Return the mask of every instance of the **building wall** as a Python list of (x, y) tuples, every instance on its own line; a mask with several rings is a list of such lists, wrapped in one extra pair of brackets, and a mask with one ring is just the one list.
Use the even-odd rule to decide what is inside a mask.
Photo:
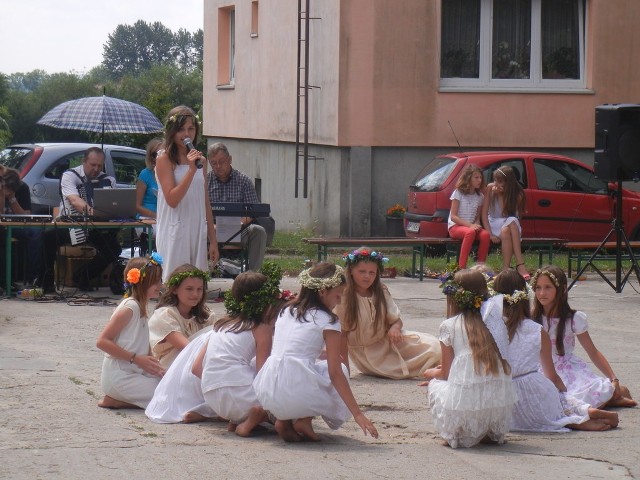
[[(297, 10), (297, 2), (286, 0), (259, 0), (259, 36), (250, 37), (251, 1), (236, 0), (236, 79), (233, 88), (217, 86), (217, 9), (231, 5), (233, 1), (205, 0), (204, 135), (230, 144), (236, 167), (261, 182), (263, 201), (271, 203), (278, 229), (313, 228), (324, 235), (383, 235), (385, 210), (394, 203), (405, 203), (407, 187), (428, 157), (458, 149), (452, 129), (464, 149), (521, 149), (558, 152), (592, 163), (594, 140), (594, 110), (597, 105), (607, 103), (640, 103), (640, 61), (640, 35), (633, 22), (640, 16), (640, 3), (636, 0), (587, 0), (586, 89), (573, 93), (444, 91), (439, 86), (440, 0), (312, 0), (310, 42), (310, 84), (314, 86), (309, 95), (310, 153), (319, 158), (309, 162), (309, 189), (307, 198), (302, 197), (302, 171), (295, 177)], [(300, 190), (298, 198), (294, 194), (296, 181)]]

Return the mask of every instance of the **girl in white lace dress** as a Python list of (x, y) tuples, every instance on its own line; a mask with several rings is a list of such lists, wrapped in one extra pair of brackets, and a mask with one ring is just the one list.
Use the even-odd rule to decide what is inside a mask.
[(567, 395), (565, 386), (555, 370), (551, 356), (551, 343), (548, 335), (539, 324), (529, 319), (529, 296), (526, 283), (520, 274), (510, 269), (500, 273), (495, 277), (493, 286), (502, 302), (504, 319), (508, 330), (509, 342), (507, 357), (512, 369), (513, 382), (518, 396), (518, 401), (514, 407), (512, 430), (532, 432), (567, 432), (571, 429), (586, 430), (607, 430), (618, 425), (618, 415), (614, 412), (609, 412), (592, 408), (587, 404)]
[[(567, 277), (561, 268), (554, 266), (546, 266), (536, 272), (531, 282), (536, 296), (533, 318), (549, 333), (553, 347), (552, 355), (555, 368), (567, 388), (567, 392), (576, 398), (594, 407), (632, 407), (638, 404), (632, 399), (628, 388), (621, 384), (606, 358), (596, 347), (590, 337), (585, 313), (571, 309), (568, 302)], [(574, 354), (576, 337), (587, 353), (591, 361), (606, 377), (599, 376), (581, 359)]]
[(488, 294), (485, 278), (479, 271), (461, 270), (443, 284), (443, 289), (454, 315), (441, 324), (439, 337), (442, 349), (442, 366), (425, 371), (424, 376), (429, 379), (427, 396), (435, 427), (451, 447), (471, 447), (482, 441), (504, 442), (504, 435), (509, 431), (513, 406), (517, 399), (512, 383), (509, 364), (503, 358), (494, 339), (482, 318), (480, 309)]

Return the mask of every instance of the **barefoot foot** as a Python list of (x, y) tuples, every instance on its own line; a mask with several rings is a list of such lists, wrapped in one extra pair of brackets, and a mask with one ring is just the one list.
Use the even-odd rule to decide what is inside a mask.
[(137, 409), (141, 407), (125, 402), (117, 400), (109, 396), (105, 395), (104, 397), (98, 404), (99, 407), (113, 409), (124, 409), (128, 408)]
[(599, 409), (593, 408), (589, 408), (588, 412), (591, 419), (599, 420), (609, 425), (613, 428), (617, 427), (619, 422), (619, 418), (617, 413)]
[(238, 425), (234, 423), (230, 422), (229, 422), (227, 426), (227, 431), (230, 432), (236, 432), (237, 428)]
[(250, 409), (247, 419), (238, 425), (235, 431), (236, 434), (243, 437), (248, 437), (257, 425), (262, 422), (267, 421), (268, 418), (266, 413), (262, 407), (256, 406)]
[(293, 427), (296, 432), (305, 440), (314, 441), (320, 441), (321, 439), (318, 434), (317, 435), (313, 429), (312, 422), (312, 417), (304, 417), (306, 418), (299, 419), (293, 423)]
[(611, 430), (612, 426), (599, 419), (590, 419), (580, 424), (573, 424), (567, 425), (567, 427), (575, 430), (592, 431), (604, 431)]
[(291, 420), (286, 420), (282, 421), (276, 419), (274, 427), (276, 431), (282, 439), (286, 442), (300, 442), (302, 439), (298, 433), (294, 430), (293, 425)]
[(184, 415), (183, 419), (183, 423), (195, 423), (207, 421), (211, 420), (211, 418), (207, 417), (204, 416), (196, 412), (188, 412)]
[(624, 396), (618, 397), (620, 398), (610, 400), (607, 404), (606, 406), (609, 407), (626, 407), (628, 408), (637, 406), (637, 401), (631, 398), (626, 397)]

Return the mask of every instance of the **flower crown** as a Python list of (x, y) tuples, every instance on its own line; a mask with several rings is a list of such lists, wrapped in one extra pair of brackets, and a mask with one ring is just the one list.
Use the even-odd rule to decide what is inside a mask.
[(390, 260), (381, 253), (382, 252), (371, 251), (365, 248), (359, 248), (350, 252), (344, 253), (342, 258), (346, 266), (354, 265), (361, 261), (365, 261), (376, 262), (381, 270), (384, 268), (384, 264)]
[(534, 286), (536, 283), (540, 275), (544, 275), (548, 276), (555, 286), (558, 288), (560, 287), (560, 283), (555, 275), (551, 272), (547, 270), (538, 269), (532, 277), (530, 281), (530, 285)]
[(125, 297), (131, 296), (130, 295), (133, 285), (136, 285), (145, 277), (147, 268), (151, 265), (157, 266), (161, 266), (163, 262), (162, 257), (157, 252), (153, 252), (150, 257), (146, 264), (139, 269), (137, 268), (132, 268), (127, 272), (126, 279), (124, 283), (125, 293)]
[(209, 276), (208, 272), (196, 268), (189, 270), (174, 274), (170, 276), (166, 283), (167, 287), (179, 286), (184, 279), (192, 277), (201, 278), (206, 284), (209, 280)]
[(520, 290), (516, 290), (511, 294), (504, 294), (503, 298), (511, 305), (515, 305), (521, 301), (529, 301), (529, 293), (525, 291)]
[(466, 310), (479, 311), (483, 301), (486, 300), (486, 297), (475, 292), (465, 289), (453, 279), (455, 272), (448, 272), (441, 277), (441, 287), (444, 294), (453, 298), (454, 301), (460, 310)]
[(265, 275), (268, 278), (260, 288), (249, 293), (240, 300), (233, 296), (231, 290), (226, 291), (224, 297), (224, 306), (230, 316), (237, 316), (243, 314), (249, 318), (254, 318), (260, 316), (269, 305), (273, 305), (282, 296), (279, 286), (280, 281), (282, 278), (282, 271), (280, 267), (274, 263), (270, 262), (265, 262), (259, 272)]
[(284, 302), (294, 299), (298, 295), (294, 292), (289, 291), (291, 290), (280, 290), (280, 292), (277, 298), (279, 300), (286, 301)]
[(183, 119), (187, 117), (193, 117), (196, 123), (200, 124), (200, 120), (197, 114), (192, 114), (188, 113), (186, 114), (175, 114), (168, 117), (166, 124), (166, 128), (167, 130), (171, 128), (174, 124), (178, 123), (178, 124), (182, 123)]
[(344, 270), (340, 265), (335, 265), (336, 270), (333, 276), (328, 278), (322, 278), (312, 277), (310, 274), (310, 268), (302, 271), (298, 277), (301, 285), (306, 288), (317, 291), (330, 289), (342, 285), (344, 282)]

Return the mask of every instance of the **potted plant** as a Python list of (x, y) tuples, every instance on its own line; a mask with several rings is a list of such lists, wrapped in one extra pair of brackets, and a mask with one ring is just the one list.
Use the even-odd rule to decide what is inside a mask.
[(395, 204), (387, 209), (386, 214), (386, 237), (405, 237), (404, 226), (404, 215), (406, 211), (405, 207), (399, 204)]

